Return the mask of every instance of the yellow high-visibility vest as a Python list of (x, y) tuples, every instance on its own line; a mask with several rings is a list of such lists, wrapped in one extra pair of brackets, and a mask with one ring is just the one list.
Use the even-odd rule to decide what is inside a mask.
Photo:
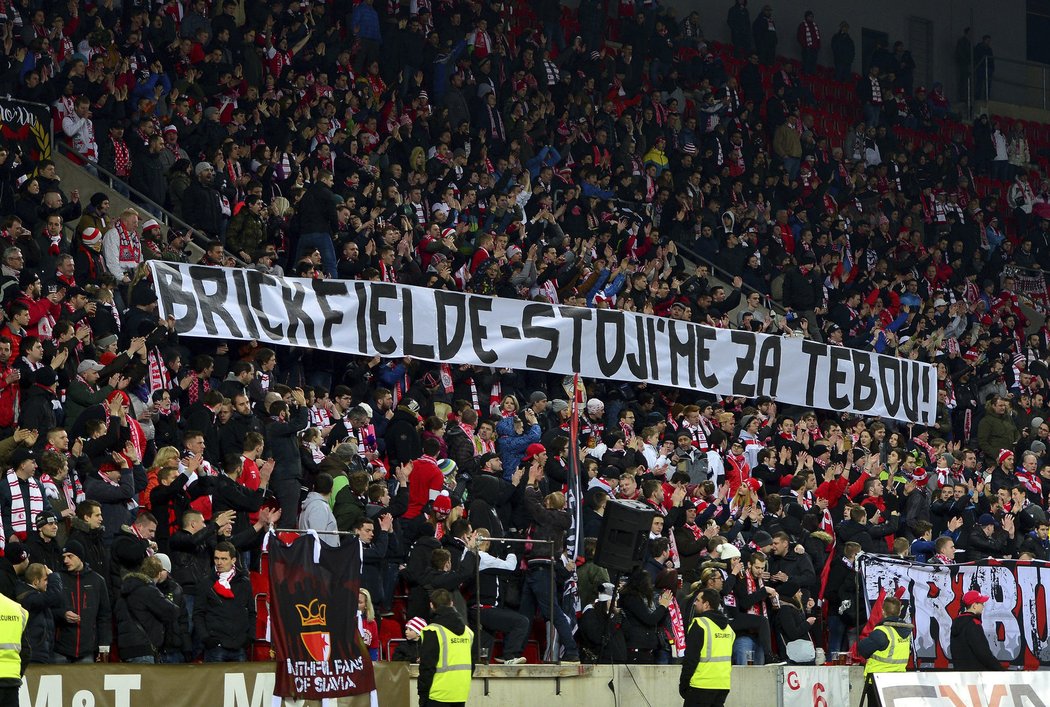
[(876, 652), (868, 658), (865, 667), (865, 676), (874, 673), (886, 673), (905, 672), (910, 655), (910, 641), (900, 637), (896, 630), (891, 627), (883, 625), (875, 627), (874, 631), (881, 631), (886, 634), (889, 640), (889, 644), (887, 648)]
[(0, 594), (0, 678), (21, 679), (21, 662), (20, 653), (22, 645), (22, 637), (28, 621), (28, 612), (17, 602)]
[(690, 687), (704, 689), (730, 689), (732, 648), (735, 640), (735, 632), (729, 625), (722, 629), (710, 618), (701, 616), (694, 618), (693, 625), (699, 624), (704, 632), (704, 644), (701, 649), (698, 663), (689, 683)]
[(466, 702), (469, 696), (472, 662), (471, 657), (473, 633), (469, 627), (464, 627), (464, 632), (458, 636), (445, 627), (437, 624), (430, 624), (422, 630), (432, 632), (438, 640), (439, 654), (435, 674), (430, 689), (428, 699), (442, 702)]

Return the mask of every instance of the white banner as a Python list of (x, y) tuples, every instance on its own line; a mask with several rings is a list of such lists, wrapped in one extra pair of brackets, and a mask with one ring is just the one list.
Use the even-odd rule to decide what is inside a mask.
[(845, 667), (800, 666), (786, 666), (782, 669), (784, 674), (781, 707), (835, 707), (850, 705), (850, 669)]
[(932, 672), (922, 671), (909, 673), (881, 673), (875, 675), (875, 684), (882, 707), (982, 707), (994, 705), (1020, 707), (1050, 707), (1050, 674), (1041, 671), (977, 672)]
[(936, 370), (927, 364), (804, 340), (715, 328), (648, 315), (554, 305), (375, 282), (277, 278), (249, 269), (231, 269), (151, 261), (162, 316), (174, 315), (180, 335), (255, 340), (265, 344), (302, 346), (368, 356), (399, 357), (554, 373), (653, 384), (749, 398), (765, 395), (789, 404), (932, 424), (936, 409)]
[(900, 586), (906, 590), (902, 597), (908, 617), (915, 627), (912, 649), (923, 666), (949, 667), (952, 658), (951, 623), (963, 610), (962, 597), (968, 590), (976, 590), (990, 597), (982, 615), (982, 626), (995, 658), (1017, 667), (1034, 667), (1050, 665), (1050, 596), (1045, 589), (1050, 583), (1050, 563), (1001, 560), (959, 565), (926, 565), (878, 555), (862, 555), (859, 565), (862, 599), (870, 612), (882, 589), (892, 595)]

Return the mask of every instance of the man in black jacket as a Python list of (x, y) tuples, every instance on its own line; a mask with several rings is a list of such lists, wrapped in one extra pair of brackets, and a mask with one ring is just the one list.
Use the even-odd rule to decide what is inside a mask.
[(143, 510), (136, 518), (132, 525), (120, 527), (110, 547), (111, 569), (110, 587), (114, 603), (120, 595), (121, 580), (127, 573), (139, 570), (143, 561), (159, 548), (153, 539), (158, 525), (156, 518), (148, 511)]
[(209, 162), (198, 162), (194, 169), (195, 177), (186, 189), (183, 195), (181, 215), (184, 221), (213, 238), (218, 238), (222, 232), (224, 216), (222, 210), (220, 193), (213, 185), (215, 170)]
[(337, 201), (332, 189), (334, 177), (331, 171), (320, 170), (314, 183), (302, 197), (297, 210), (300, 234), (297, 252), (297, 260), (317, 248), (321, 254), (324, 271), (329, 279), (337, 276), (337, 261), (332, 234), (338, 230)]
[[(531, 620), (537, 604), (543, 617), (553, 622), (564, 650), (563, 662), (579, 662), (577, 646), (567, 617), (558, 605), (551, 606), (549, 590), (551, 580), (550, 573), (555, 570), (549, 559), (551, 549), (548, 543), (535, 542), (526, 552), (527, 570), (525, 585), (522, 591), (521, 613)], [(545, 476), (543, 466), (534, 462), (528, 473), (528, 485), (524, 492), (526, 508), (532, 524), (532, 539), (539, 541), (553, 541), (556, 552), (559, 557), (565, 545), (565, 533), (570, 529), (571, 519), (565, 508), (564, 494), (555, 491), (542, 499), (539, 487)], [(556, 585), (556, 593), (561, 590)]]
[(963, 595), (962, 602), (965, 609), (953, 622), (951, 628), (951, 653), (953, 669), (959, 671), (1003, 671), (1002, 664), (995, 657), (990, 648), (987, 636), (982, 626), (981, 616), (989, 597), (971, 589)]
[(58, 534), (59, 524), (58, 515), (50, 511), (45, 511), (38, 514), (35, 520), (35, 532), (30, 533), (23, 544), (29, 555), (31, 562), (43, 564), (54, 573), (63, 569), (61, 548), (56, 538)]
[(112, 638), (111, 610), (108, 589), (102, 577), (85, 563), (86, 552), (83, 545), (75, 540), (69, 540), (63, 550), (64, 571), (60, 573), (64, 598), (63, 613), (56, 616), (57, 631), (54, 649), (55, 663), (94, 663), (97, 653), (101, 662), (107, 662)]
[(223, 541), (217, 545), (213, 553), (214, 571), (209, 579), (198, 584), (193, 614), (194, 637), (203, 643), (205, 648), (204, 662), (243, 662), (247, 656), (247, 650), (255, 635), (256, 608), (251, 582), (246, 572), (236, 569), (237, 548), (231, 543)]
[(299, 388), (292, 390), (293, 402), (291, 406), (281, 400), (273, 402), (268, 411), (271, 417), (266, 427), (265, 437), (266, 443), (266, 456), (274, 460), (274, 472), (271, 478), (270, 487), (280, 504), (283, 516), (289, 527), (297, 527), (300, 503), (302, 472), (298, 440), (298, 434), (308, 426), (308, 413), (304, 392)]

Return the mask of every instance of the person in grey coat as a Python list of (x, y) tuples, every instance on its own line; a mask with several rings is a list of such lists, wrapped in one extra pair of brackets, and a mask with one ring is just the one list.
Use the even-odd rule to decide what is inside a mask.
[(337, 523), (329, 502), (334, 483), (332, 477), (326, 473), (319, 473), (315, 479), (314, 490), (309, 493), (304, 501), (301, 513), (298, 519), (298, 529), (303, 530), (313, 530), (318, 531), (321, 541), (330, 546), (338, 546), (340, 542)]

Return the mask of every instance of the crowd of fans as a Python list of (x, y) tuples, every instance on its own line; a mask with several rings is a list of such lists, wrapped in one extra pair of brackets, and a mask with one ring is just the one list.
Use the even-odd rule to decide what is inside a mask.
[[(255, 637), (256, 609), (247, 570), (258, 567), (264, 533), (271, 525), (352, 533), (364, 542), (363, 633), (377, 656), (411, 659), (429, 613), (427, 590), (448, 589), (463, 619), (500, 638), (500, 660), (523, 662), (536, 614), (552, 619), (567, 660), (671, 661), (681, 656), (692, 593), (716, 588), (738, 636), (735, 663), (806, 659), (805, 642), (841, 652), (864, 617), (853, 563), (862, 550), (941, 563), (997, 557), (1048, 558), (1048, 346), (1039, 301), (1029, 301), (1050, 255), (1050, 185), (1031, 182), (1024, 134), (1007, 139), (983, 118), (974, 129), (975, 147), (897, 137), (900, 127), (919, 135), (950, 112), (942, 91), (912, 85), (913, 62), (902, 46), (880, 52), (857, 83), (856, 126), (839, 145), (813, 127), (808, 82), (821, 67), (821, 18), (800, 18), (801, 75), (777, 56), (778, 20), (771, 6), (752, 16), (745, 0), (729, 9), (732, 48), (706, 42), (697, 12), (679, 21), (657, 3), (621, 3), (609, 19), (599, 1), (583, 0), (575, 16), (550, 0), (530, 4), (275, 0), (63, 3), (4, 3), (2, 93), (54, 106), (58, 128), (95, 172), (99, 167), (149, 198), (144, 210), (110, 210), (109, 193), (66, 193), (55, 167), (16, 142), (0, 146), (2, 245), (0, 359), (0, 506), (4, 543), (0, 588), (30, 609), (35, 662), (87, 662), (116, 651), (124, 661), (242, 660)], [(275, 274), (384, 281), (635, 312), (844, 345), (937, 365), (937, 422), (926, 427), (744, 399), (598, 380), (583, 383), (531, 372), (182, 338), (158, 312), (146, 259), (184, 260), (190, 238), (208, 238), (203, 264), (242, 262)], [(656, 510), (647, 562), (628, 577), (611, 577), (592, 557), (608, 501), (638, 499)], [(582, 557), (550, 561), (541, 539), (561, 547), (572, 523), (566, 507), (570, 419), (578, 396)], [(831, 40), (836, 77), (846, 80), (857, 67), (847, 24)], [(1005, 199), (976, 197), (975, 180), (989, 174), (1015, 180)], [(159, 225), (158, 205), (187, 221), (193, 234)], [(405, 620), (407, 641), (385, 646), (380, 637)], [(487, 538), (531, 537), (523, 548)], [(561, 600), (575, 580), (580, 605)]]

